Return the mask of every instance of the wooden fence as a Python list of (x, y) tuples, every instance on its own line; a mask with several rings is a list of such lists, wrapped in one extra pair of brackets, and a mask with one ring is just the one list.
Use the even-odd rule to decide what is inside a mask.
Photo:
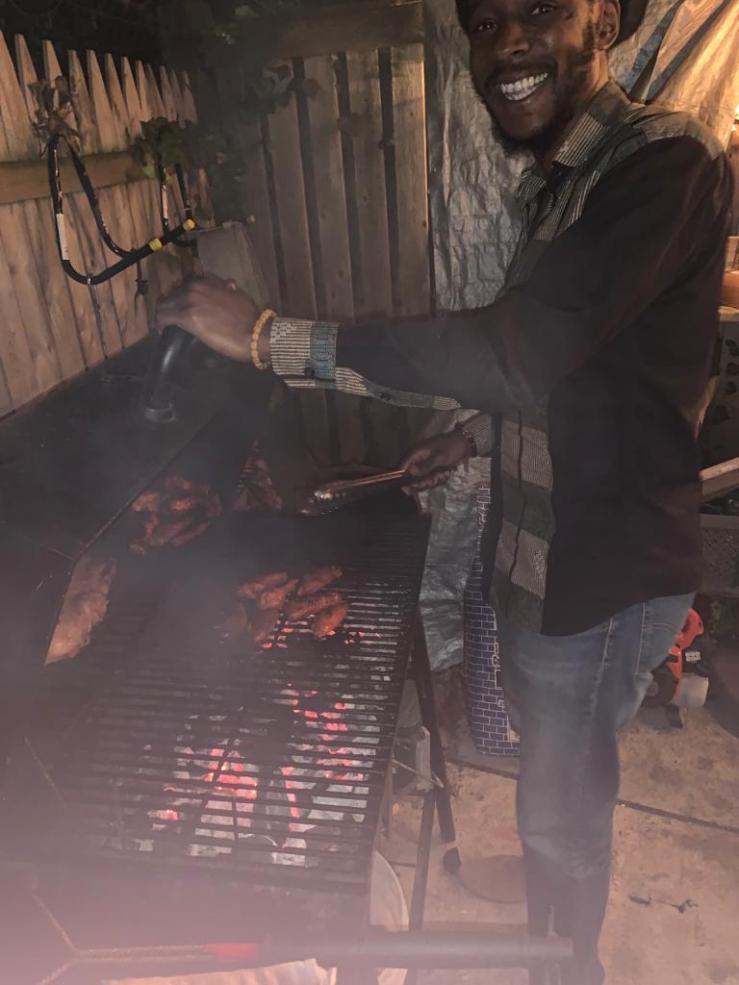
[[(141, 265), (149, 288), (145, 298), (140, 291), (135, 267), (96, 288), (75, 283), (65, 276), (57, 255), (52, 212), (44, 162), (38, 159), (42, 148), (31, 124), (37, 110), (29, 87), (38, 77), (23, 36), (15, 37), (15, 61), (0, 32), (0, 350), (0, 414), (16, 408), (145, 336), (147, 329), (151, 301), (178, 276), (185, 253), (171, 248)], [(128, 148), (141, 131), (141, 122), (159, 116), (182, 121), (197, 119), (188, 77), (163, 68), (156, 73), (150, 66), (105, 56), (102, 66), (94, 52), (87, 52), (84, 63), (74, 50), (67, 53), (65, 71), (51, 42), (43, 45), (44, 75), (49, 81), (64, 75), (74, 87), (74, 122), (81, 135), (81, 149), (99, 193), (101, 209), (113, 236), (125, 249), (143, 244), (161, 229), (157, 183), (137, 172)], [(86, 200), (67, 168), (63, 169), (66, 195), (67, 235), (70, 258), (78, 269), (91, 274), (115, 259), (102, 246)]]
[[(198, 75), (194, 89), (202, 119), (217, 119), (238, 137), (244, 175), (244, 212), (276, 309), (291, 316), (334, 320), (426, 313), (431, 305), (422, 3), (412, 2), (394, 6), (360, 3), (291, 22), (281, 33), (273, 23), (255, 31), (255, 40), (230, 63)], [(367, 461), (393, 465), (427, 416), (341, 395), (310, 393), (301, 396), (305, 432), (315, 456), (323, 462)], [(268, 41), (271, 61), (265, 74), (291, 87), (290, 103), (258, 113), (230, 109), (233, 118), (224, 119), (224, 106), (247, 101), (248, 74)]]

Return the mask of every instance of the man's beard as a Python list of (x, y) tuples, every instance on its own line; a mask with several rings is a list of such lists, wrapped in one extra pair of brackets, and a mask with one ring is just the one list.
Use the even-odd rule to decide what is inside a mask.
[(561, 137), (566, 128), (578, 112), (578, 93), (584, 83), (596, 52), (595, 26), (590, 22), (585, 29), (582, 47), (570, 51), (563, 73), (567, 81), (563, 90), (556, 95), (555, 112), (550, 122), (538, 133), (529, 138), (520, 139), (513, 137), (502, 128), (488, 106), (494, 135), (507, 153), (512, 154), (528, 151), (539, 157), (552, 147)]

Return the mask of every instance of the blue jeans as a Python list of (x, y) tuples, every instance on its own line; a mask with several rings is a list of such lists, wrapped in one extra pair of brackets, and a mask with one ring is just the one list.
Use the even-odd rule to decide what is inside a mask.
[[(654, 670), (665, 659), (694, 599), (692, 595), (657, 599), (628, 608), (593, 629), (570, 637), (547, 637), (500, 622), (502, 680), (510, 721), (520, 737), (520, 770), (517, 794), (518, 828), (524, 851), (530, 933), (544, 935), (551, 929), (574, 940), (575, 959), (560, 971), (565, 985), (601, 985), (605, 975), (598, 957), (598, 941), (609, 889), (613, 813), (619, 784), (617, 732), (638, 710)], [(542, 973), (531, 972), (531, 983), (547, 982)]]

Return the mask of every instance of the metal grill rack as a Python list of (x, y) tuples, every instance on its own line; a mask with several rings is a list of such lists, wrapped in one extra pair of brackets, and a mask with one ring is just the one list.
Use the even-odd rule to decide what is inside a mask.
[[(260, 537), (250, 527), (248, 553), (237, 536), (210, 558), (203, 574), (186, 580), (171, 578), (167, 587), (119, 594), (87, 657), (48, 672), (44, 690), (49, 714), (37, 714), (27, 736), (26, 755), (20, 757), (5, 789), (3, 848), (30, 862), (43, 857), (116, 860), (199, 870), (265, 884), (365, 892), (408, 659), (425, 546), (425, 522), (384, 518), (332, 518), (311, 529), (309, 521), (281, 521), (278, 539), (263, 524)], [(215, 627), (241, 579), (283, 566), (291, 570), (329, 559), (343, 564), (344, 576), (337, 586), (350, 606), (345, 626), (331, 639), (316, 641), (305, 624), (279, 624), (264, 650), (243, 641), (220, 645)]]

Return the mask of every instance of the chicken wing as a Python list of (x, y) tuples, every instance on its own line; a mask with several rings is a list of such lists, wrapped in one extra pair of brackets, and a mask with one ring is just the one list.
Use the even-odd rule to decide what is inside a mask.
[(331, 584), (342, 576), (342, 569), (338, 566), (327, 566), (315, 570), (306, 574), (301, 581), (297, 593), (299, 597), (310, 595), (321, 590)]
[(275, 588), (286, 583), (288, 579), (287, 572), (275, 572), (249, 581), (244, 583), (237, 589), (236, 594), (238, 598), (252, 600), (256, 599), (268, 589)]
[(312, 625), (312, 633), (318, 639), (323, 639), (331, 635), (339, 628), (346, 618), (348, 614), (348, 605), (343, 602), (323, 610), (318, 613), (315, 618)]
[(328, 592), (315, 595), (302, 599), (296, 598), (286, 606), (286, 614), (289, 619), (294, 620), (300, 620), (316, 614), (321, 611), (343, 603), (343, 598), (339, 592)]
[(275, 608), (282, 609), (288, 597), (291, 595), (298, 583), (298, 579), (291, 579), (283, 585), (265, 591), (259, 598), (257, 603), (260, 609), (265, 610)]

